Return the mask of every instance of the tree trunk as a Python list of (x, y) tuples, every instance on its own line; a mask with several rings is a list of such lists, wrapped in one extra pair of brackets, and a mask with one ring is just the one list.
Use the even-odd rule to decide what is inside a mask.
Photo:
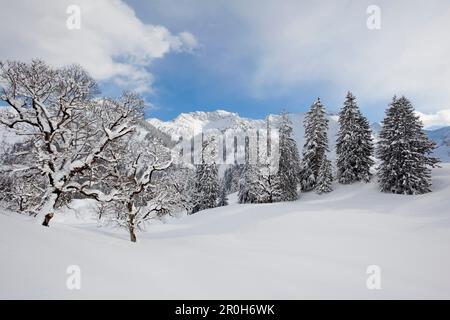
[(133, 203), (131, 202), (130, 201), (127, 205), (127, 206), (129, 213), (129, 219), (128, 224), (129, 222), (129, 228), (130, 238), (131, 242), (136, 242), (137, 240), (137, 238), (135, 232), (135, 215), (133, 212)]
[(23, 197), (20, 197), (19, 204), (19, 209), (22, 213), (24, 211), (24, 207), (23, 203), (24, 203)]
[(45, 213), (44, 220), (42, 224), (44, 226), (49, 227), (49, 223), (52, 218), (53, 218), (56, 205), (56, 204), (61, 193), (59, 190), (54, 190), (50, 195), (47, 201), (41, 210), (41, 212)]
[(131, 242), (136, 242), (137, 240), (136, 233), (135, 235), (135, 230), (134, 226), (130, 225), (129, 230), (130, 234), (130, 238)]
[(49, 225), (49, 223), (54, 214), (53, 213), (49, 213), (45, 215), (44, 220), (42, 224), (44, 226), (48, 227)]

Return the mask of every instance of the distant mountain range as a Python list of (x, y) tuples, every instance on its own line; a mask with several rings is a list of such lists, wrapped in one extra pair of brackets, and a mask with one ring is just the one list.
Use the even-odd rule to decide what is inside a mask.
[[(182, 113), (177, 117), (170, 121), (164, 121), (154, 118), (147, 119), (148, 123), (170, 136), (176, 142), (181, 135), (185, 138), (191, 136), (193, 131), (216, 129), (222, 131), (228, 130), (249, 129), (263, 129), (266, 125), (266, 119), (251, 119), (242, 117), (238, 114), (222, 110), (218, 110), (210, 112), (204, 112), (200, 111), (187, 113)], [(430, 138), (436, 142), (437, 147), (434, 153), (438, 157), (444, 162), (450, 162), (450, 127), (446, 127), (438, 129), (426, 131)], [(304, 143), (304, 135), (303, 122), (305, 115), (304, 113), (290, 114), (293, 125), (294, 136), (299, 147), (300, 151)], [(329, 123), (329, 136), (330, 158), (335, 158), (335, 151), (336, 135), (338, 131), (338, 116), (333, 114), (328, 115)], [(381, 128), (380, 123), (374, 123), (371, 125), (375, 140)], [(276, 127), (279, 119), (279, 115), (268, 115), (269, 121)]]
[(443, 128), (432, 130), (427, 131), (428, 136), (436, 143), (436, 148), (434, 152), (435, 156), (442, 160), (440, 161), (446, 162), (450, 162), (450, 127), (443, 127)]
[[(147, 123), (151, 126), (144, 125), (146, 131), (150, 131), (155, 128), (162, 132), (164, 136), (168, 136), (174, 141), (178, 141), (179, 136), (190, 137), (193, 131), (198, 130), (217, 129), (221, 131), (229, 130), (262, 129), (266, 127), (266, 119), (252, 119), (241, 117), (239, 114), (221, 110), (211, 112), (204, 112), (200, 111), (187, 113), (182, 113), (177, 117), (170, 121), (163, 121), (153, 118), (147, 119)], [(436, 144), (436, 148), (433, 154), (445, 162), (450, 162), (450, 127), (444, 127), (433, 130), (426, 130), (427, 134)], [(299, 147), (300, 151), (304, 143), (304, 132), (303, 127), (304, 113), (290, 114), (293, 125), (294, 136)], [(4, 152), (7, 146), (24, 139), (16, 135), (4, 126), (0, 124), (0, 155)], [(329, 146), (331, 151), (329, 155), (331, 159), (335, 158), (335, 145), (336, 135), (338, 131), (338, 116), (333, 114), (328, 115), (329, 123)], [(374, 123), (371, 125), (375, 140), (381, 128), (380, 123)], [(279, 115), (268, 115), (269, 120), (273, 126), (277, 126), (279, 119)]]

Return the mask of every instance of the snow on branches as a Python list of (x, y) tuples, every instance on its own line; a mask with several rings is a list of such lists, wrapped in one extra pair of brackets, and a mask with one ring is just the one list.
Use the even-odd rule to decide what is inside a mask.
[(423, 194), (431, 191), (431, 168), (435, 167), (438, 160), (430, 155), (436, 144), (429, 139), (423, 129), (423, 125), (415, 113), (411, 102), (403, 96), (400, 98), (394, 97), (386, 113), (383, 123), (382, 129), (379, 135), (379, 141), (377, 147), (377, 154), (381, 162), (379, 167), (378, 176), (381, 191), (402, 194)]
[(56, 69), (39, 60), (33, 60), (30, 64), (11, 61), (0, 64), (0, 84), (2, 91), (0, 99), (6, 103), (11, 111), (0, 116), (0, 123), (24, 135), (28, 135), (33, 145), (31, 151), (36, 159), (35, 165), (48, 180), (48, 186), (38, 210), (46, 216), (43, 224), (47, 225), (54, 213), (59, 198), (65, 192), (77, 191), (97, 199), (110, 197), (75, 180), (76, 176), (92, 167), (95, 162), (102, 158), (105, 148), (113, 141), (133, 132), (136, 120), (142, 117), (143, 101), (135, 95), (126, 93), (118, 99), (94, 99), (98, 89), (95, 81), (79, 66), (75, 65)]
[(339, 114), (339, 130), (337, 139), (336, 150), (337, 158), (336, 162), (337, 166), (337, 177), (339, 182), (343, 184), (347, 184), (359, 181), (368, 182), (371, 177), (370, 169), (374, 162), (372, 159), (374, 149), (371, 129), (367, 120), (362, 114), (357, 106), (356, 99), (351, 92), (348, 92), (345, 102)]

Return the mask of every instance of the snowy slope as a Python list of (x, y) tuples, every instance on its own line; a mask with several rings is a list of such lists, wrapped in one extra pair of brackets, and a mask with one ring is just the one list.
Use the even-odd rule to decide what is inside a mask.
[[(376, 184), (359, 184), (337, 187), (333, 193), (322, 196), (305, 193), (297, 202), (254, 205), (233, 205), (204, 211), (194, 215), (171, 220), (149, 226), (147, 231), (138, 233), (139, 243), (131, 244), (125, 232), (97, 227), (95, 222), (87, 218), (73, 224), (73, 212), (68, 212), (56, 217), (52, 227), (44, 229), (36, 220), (15, 214), (0, 213), (0, 298), (62, 298), (77, 299), (81, 298), (222, 299), (360, 298), (450, 298), (450, 164), (433, 171), (433, 193), (419, 196), (406, 196), (378, 193)], [(81, 290), (70, 291), (66, 287), (68, 265), (78, 265), (81, 269)], [(378, 265), (381, 269), (381, 290), (367, 290), (366, 285), (368, 265)], [(82, 216), (87, 215), (79, 204), (73, 206)]]

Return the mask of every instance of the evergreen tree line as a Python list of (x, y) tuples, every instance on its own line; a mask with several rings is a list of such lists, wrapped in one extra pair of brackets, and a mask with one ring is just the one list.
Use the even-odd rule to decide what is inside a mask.
[[(196, 195), (202, 199), (199, 210), (219, 206), (227, 205), (227, 194), (238, 192), (239, 203), (266, 203), (297, 200), (302, 192), (314, 191), (319, 194), (330, 193), (333, 189), (332, 185), (334, 180), (341, 184), (368, 183), (376, 170), (380, 191), (399, 194), (423, 194), (431, 191), (431, 168), (436, 166), (438, 160), (430, 155), (436, 145), (427, 137), (410, 101), (403, 96), (399, 98), (395, 97), (387, 108), (377, 144), (375, 145), (369, 122), (359, 109), (354, 95), (349, 91), (339, 114), (339, 129), (336, 139), (336, 157), (334, 171), (332, 163), (328, 158), (328, 122), (326, 110), (319, 97), (312, 105), (304, 118), (304, 143), (301, 159), (293, 133), (292, 123), (287, 113), (281, 113), (279, 123), (279, 163), (278, 170), (262, 164), (250, 164), (247, 158), (245, 164), (236, 164), (225, 171), (224, 177), (220, 182), (216, 165), (203, 164), (197, 168)], [(378, 166), (373, 167), (377, 158)], [(211, 166), (216, 169), (207, 169)]]
[[(282, 113), (276, 124), (279, 133), (278, 166), (249, 162), (250, 138), (246, 139), (245, 164), (232, 166), (226, 170), (223, 178), (219, 178), (219, 168), (213, 160), (218, 156), (217, 143), (214, 136), (202, 137), (201, 161), (194, 169), (185, 163), (174, 162), (172, 140), (144, 121), (144, 102), (138, 95), (127, 92), (116, 98), (100, 97), (97, 83), (78, 65), (55, 68), (40, 60), (34, 60), (30, 63), (14, 61), (0, 62), (1, 102), (7, 105), (0, 113), (0, 125), (23, 137), (7, 148), (0, 158), (0, 205), (12, 210), (43, 217), (43, 225), (48, 226), (55, 213), (75, 199), (90, 199), (97, 202), (99, 219), (110, 221), (128, 229), (131, 241), (136, 241), (136, 231), (145, 226), (145, 221), (180, 211), (194, 213), (205, 209), (228, 205), (228, 194), (238, 192), (239, 203), (266, 203), (297, 200), (301, 192), (315, 191), (319, 194), (331, 192), (334, 178), (341, 184), (371, 181), (376, 156), (378, 160), (378, 178), (381, 191), (402, 194), (421, 194), (431, 191), (431, 170), (439, 160), (430, 155), (435, 145), (427, 137), (410, 101), (404, 97), (393, 99), (386, 112), (376, 151), (368, 121), (360, 112), (354, 96), (349, 92), (339, 115), (339, 131), (337, 137), (335, 171), (328, 157), (328, 121), (325, 108), (319, 99), (314, 102), (304, 119), (305, 135), (301, 158), (293, 133), (292, 123), (287, 113)], [(256, 155), (271, 151), (269, 138), (266, 145), (257, 143)], [(268, 118), (267, 125), (268, 133), (271, 125)]]

